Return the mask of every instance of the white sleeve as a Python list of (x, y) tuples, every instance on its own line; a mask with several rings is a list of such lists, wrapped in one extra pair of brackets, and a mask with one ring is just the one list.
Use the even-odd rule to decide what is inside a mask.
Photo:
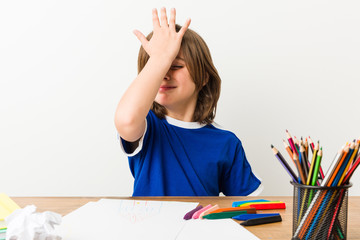
[(118, 140), (119, 140), (122, 151), (129, 157), (135, 156), (136, 154), (140, 152), (143, 146), (143, 143), (144, 137), (147, 131), (147, 120), (145, 120), (145, 128), (144, 132), (142, 136), (139, 140), (139, 143), (136, 149), (131, 153), (126, 152), (125, 147), (124, 149), (123, 141), (124, 141), (119, 134), (118, 135)]

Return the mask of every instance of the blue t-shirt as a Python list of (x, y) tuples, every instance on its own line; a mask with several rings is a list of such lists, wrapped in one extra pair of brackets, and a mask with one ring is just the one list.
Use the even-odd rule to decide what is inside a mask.
[[(128, 154), (129, 164), (131, 172), (134, 177), (134, 189), (133, 196), (218, 196), (220, 192), (228, 196), (245, 196), (255, 191), (261, 183), (259, 179), (254, 175), (246, 158), (241, 142), (232, 132), (220, 129), (212, 125), (201, 125), (195, 122), (184, 122), (168, 117), (165, 119), (160, 119), (150, 110), (146, 120), (146, 128), (145, 133), (141, 139), (137, 148), (132, 154)], [(126, 142), (121, 138), (122, 146), (126, 146)]]

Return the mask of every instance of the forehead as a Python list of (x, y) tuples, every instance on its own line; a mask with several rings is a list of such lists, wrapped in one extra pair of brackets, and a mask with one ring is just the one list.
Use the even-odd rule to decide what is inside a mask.
[(175, 59), (176, 60), (186, 61), (185, 60), (182, 52), (181, 49)]

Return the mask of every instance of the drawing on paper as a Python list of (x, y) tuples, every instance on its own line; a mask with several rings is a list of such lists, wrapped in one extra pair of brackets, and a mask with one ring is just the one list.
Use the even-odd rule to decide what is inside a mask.
[(133, 200), (135, 201), (122, 201), (119, 207), (119, 213), (121, 217), (126, 219), (130, 222), (135, 223), (148, 219), (160, 213), (163, 203), (159, 201), (160, 202), (152, 201), (139, 201)]

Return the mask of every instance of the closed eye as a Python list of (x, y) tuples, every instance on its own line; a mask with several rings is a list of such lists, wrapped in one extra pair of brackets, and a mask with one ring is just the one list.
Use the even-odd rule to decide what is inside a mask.
[(180, 69), (184, 66), (180, 65), (172, 65), (171, 68), (173, 70)]

